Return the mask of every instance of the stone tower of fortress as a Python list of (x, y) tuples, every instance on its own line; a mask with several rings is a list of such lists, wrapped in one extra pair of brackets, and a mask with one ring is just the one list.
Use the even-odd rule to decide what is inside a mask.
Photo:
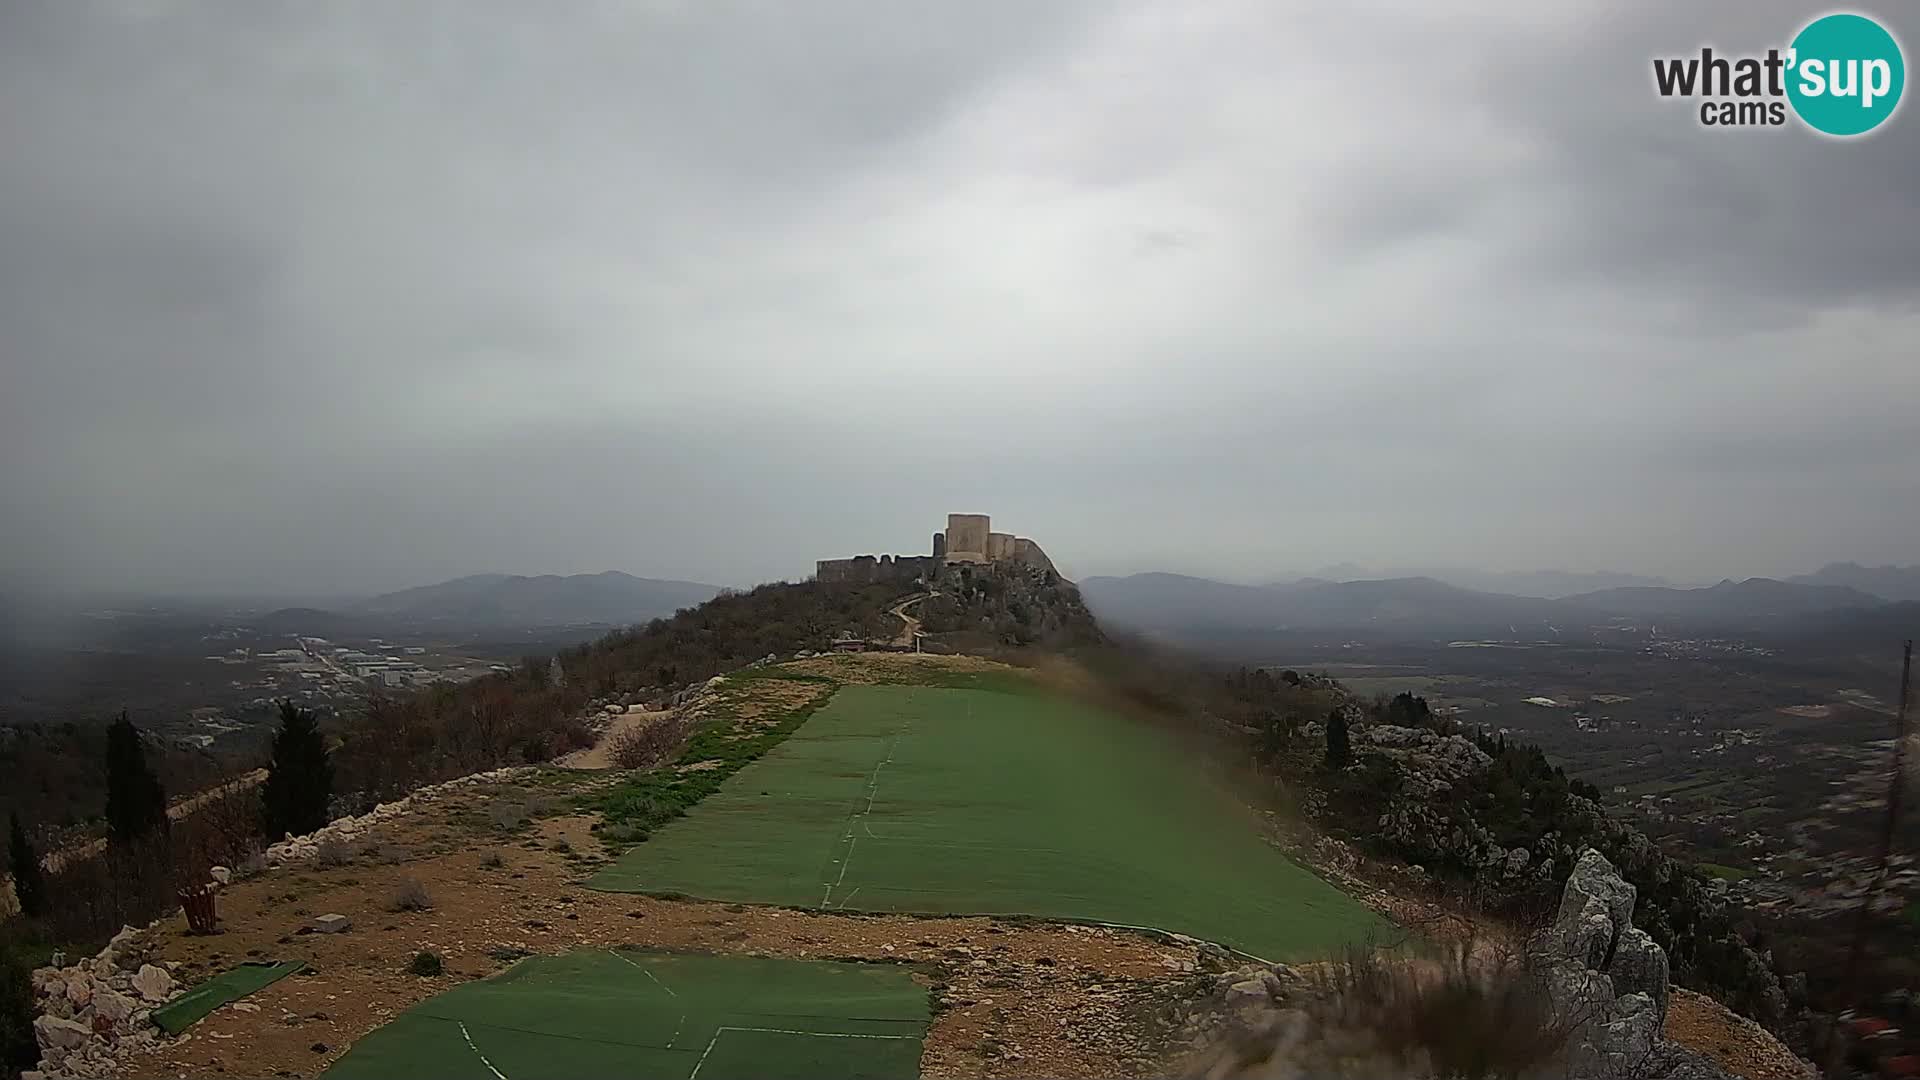
[(943, 566), (1007, 564), (1022, 565), (1046, 571), (1056, 570), (1044, 551), (1031, 539), (991, 530), (989, 514), (949, 514), (945, 531), (933, 533), (932, 555), (863, 555), (850, 558), (818, 560), (816, 578), (823, 583), (866, 583), (891, 580), (910, 581), (916, 578), (931, 579)]

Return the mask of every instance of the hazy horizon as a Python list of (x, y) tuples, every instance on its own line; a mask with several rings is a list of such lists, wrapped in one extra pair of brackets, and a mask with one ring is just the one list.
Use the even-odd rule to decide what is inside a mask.
[[(1709, 578), (1684, 579), (1609, 569), (1579, 570), (1558, 567), (1506, 570), (1481, 567), (1424, 565), (1367, 567), (1342, 565), (1242, 576), (1160, 566), (1112, 572), (1068, 573), (1075, 581), (1095, 577), (1120, 578), (1145, 574), (1167, 574), (1245, 586), (1267, 586), (1311, 579), (1339, 581), (1426, 578), (1448, 581), (1466, 589), (1526, 595), (1517, 581), (1497, 582), (1498, 578), (1522, 579), (1533, 576), (1645, 578), (1633, 584), (1656, 584), (1679, 589), (1709, 588), (1726, 579), (1737, 582), (1753, 578), (1787, 579), (1814, 572), (1827, 565), (1853, 560), (1832, 560), (1828, 563), (1772, 574), (1732, 573)], [(481, 570), (428, 581), (415, 581), (379, 589), (243, 589), (225, 588), (176, 590), (132, 587), (44, 585), (30, 582), (0, 581), (0, 594), (58, 602), (100, 596), (213, 603), (272, 603), (290, 606), (320, 606), (353, 603), (380, 595), (467, 578), (497, 575), (525, 577), (591, 575), (616, 572), (643, 579), (705, 585), (725, 589), (744, 589), (771, 582), (804, 580), (811, 575), (811, 566), (806, 571), (754, 581), (697, 581), (619, 568), (570, 571), (517, 571)], [(1593, 584), (1590, 589), (1610, 588), (1612, 584)]]
[(1392, 0), (1329, 10), (1167, 0), (878, 7), (827, 0), (781, 19), (751, 5), (159, 5), (28, 0), (0, 19), (0, 585), (222, 595), (366, 595), (476, 573), (627, 573), (732, 586), (807, 576), (816, 558), (924, 550), (949, 511), (991, 512), (996, 528), (1036, 538), (1071, 578), (1158, 570), (1256, 583), (1330, 564), (1550, 568), (1635, 573), (1692, 583), (1809, 573), (1829, 562), (1920, 564), (1919, 120), (1909, 105), (1876, 135), (1842, 143), (1798, 130), (1710, 131), (1650, 87), (1651, 56), (1777, 45), (1822, 7), (1780, 2), (1656, 5), (1481, 3), (1471, 13)]

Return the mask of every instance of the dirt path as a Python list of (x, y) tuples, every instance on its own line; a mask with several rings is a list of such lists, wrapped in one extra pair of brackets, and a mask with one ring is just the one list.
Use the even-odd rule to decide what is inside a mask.
[(670, 714), (670, 710), (641, 710), (635, 707), (615, 718), (601, 734), (593, 747), (572, 752), (555, 759), (553, 764), (562, 768), (599, 771), (616, 768), (611, 756), (612, 748), (619, 738), (628, 732), (636, 730)]
[(931, 597), (938, 595), (937, 591), (930, 591), (904, 601), (890, 609), (891, 614), (901, 619), (903, 626), (901, 633), (894, 640), (893, 644), (911, 646), (920, 632), (922, 623), (918, 618), (907, 614), (907, 608), (914, 606)]

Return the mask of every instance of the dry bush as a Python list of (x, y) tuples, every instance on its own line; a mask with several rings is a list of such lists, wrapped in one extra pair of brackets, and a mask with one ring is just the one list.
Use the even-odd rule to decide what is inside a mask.
[(338, 837), (328, 837), (316, 846), (313, 860), (316, 867), (322, 869), (334, 869), (348, 865), (365, 850), (360, 845)]
[(260, 813), (260, 796), (257, 789), (248, 788), (227, 792), (207, 799), (190, 814), (175, 822), (172, 829), (174, 851), (183, 875), (192, 877), (204, 874), (205, 869), (214, 865), (233, 865), (261, 847), (267, 839), (263, 832)]
[(426, 888), (416, 877), (402, 878), (396, 887), (389, 904), (390, 910), (397, 912), (416, 912), (432, 909), (432, 900)]
[(1323, 977), (1332, 1021), (1348, 1029), (1366, 1032), (1379, 1049), (1404, 1065), (1423, 1066), (1436, 1076), (1466, 1078), (1523, 1077), (1549, 1064), (1564, 1050), (1572, 1026), (1554, 1011), (1543, 976), (1516, 950), (1469, 939), (1452, 943), (1429, 957), (1355, 949), (1329, 967)]
[(509, 832), (519, 828), (529, 820), (528, 806), (522, 798), (502, 797), (489, 802), (487, 809), (488, 817), (496, 829)]
[(51, 938), (62, 942), (103, 940), (126, 924), (140, 925), (178, 906), (176, 886), (203, 882), (204, 872), (191, 877), (178, 867), (166, 837), (155, 836), (128, 846), (109, 846), (104, 853), (71, 859), (45, 875), (50, 908), (44, 921)]
[(482, 858), (480, 862), (481, 867), (489, 869), (499, 869), (504, 867), (505, 863), (503, 855), (497, 849), (488, 851)]
[(1217, 1080), (1304, 1080), (1308, 1078), (1443, 1078), (1447, 1080), (1509, 1080), (1556, 1075), (1578, 1020), (1558, 1014), (1549, 997), (1544, 977), (1521, 950), (1481, 940), (1453, 941), (1426, 955), (1358, 948), (1309, 972), (1290, 1008), (1250, 1019), (1194, 1062), (1188, 1076)]
[(657, 766), (670, 758), (680, 747), (692, 729), (693, 722), (690, 718), (671, 714), (628, 729), (615, 738), (609, 749), (609, 755), (615, 766), (627, 770), (645, 769)]

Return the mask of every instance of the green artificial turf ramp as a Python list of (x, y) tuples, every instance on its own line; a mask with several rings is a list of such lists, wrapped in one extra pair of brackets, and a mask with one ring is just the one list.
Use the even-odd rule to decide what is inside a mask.
[(621, 1076), (690, 1080), (777, 1076), (831, 1080), (844, 1077), (904, 1078), (917, 1076), (922, 1042), (930, 1017), (929, 995), (904, 969), (889, 966), (622, 950), (526, 959), (497, 978), (464, 984), (417, 1006), (359, 1041), (323, 1075), (334, 1080), (400, 1076), (524, 1080), (548, 1077)]
[(280, 962), (248, 962), (206, 980), (151, 1013), (153, 1022), (171, 1035), (177, 1035), (222, 1005), (245, 997), (304, 967), (301, 961)]
[(591, 887), (611, 891), (678, 892), (709, 899), (879, 912), (1020, 914), (1154, 927), (1214, 941), (1269, 959), (1310, 957), (1385, 931), (1372, 912), (1289, 860), (1261, 838), (1259, 823), (1164, 734), (1130, 720), (1047, 694), (915, 686), (847, 686), (789, 738), (730, 778), (719, 790), (591, 879)]

